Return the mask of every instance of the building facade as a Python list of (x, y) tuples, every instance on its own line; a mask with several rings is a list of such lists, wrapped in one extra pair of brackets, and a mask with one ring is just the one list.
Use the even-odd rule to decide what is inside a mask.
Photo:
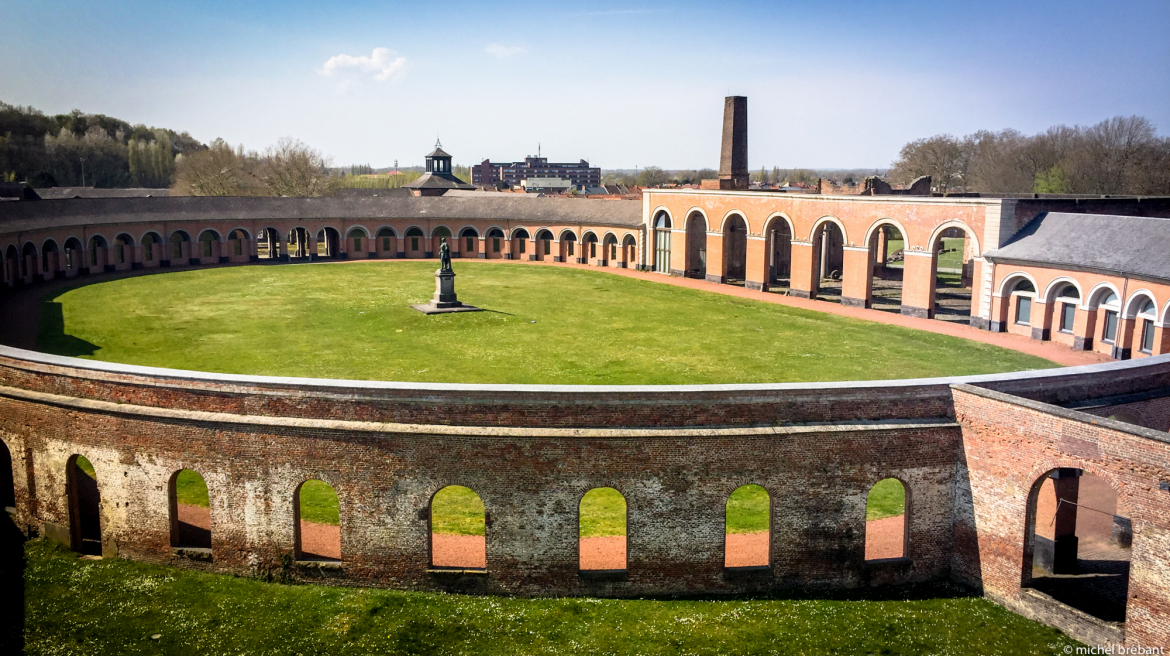
[(601, 168), (591, 166), (584, 158), (577, 163), (550, 163), (546, 157), (526, 157), (522, 162), (496, 163), (486, 160), (472, 167), (472, 184), (491, 187), (500, 181), (516, 187), (530, 178), (561, 178), (569, 181), (573, 187), (579, 188), (601, 186)]

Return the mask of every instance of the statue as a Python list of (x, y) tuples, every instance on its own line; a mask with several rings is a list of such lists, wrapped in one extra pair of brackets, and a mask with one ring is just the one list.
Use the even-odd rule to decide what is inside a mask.
[(440, 258), (441, 266), (440, 271), (444, 273), (452, 272), (450, 252), (450, 249), (447, 243), (446, 237), (441, 237), (440, 254)]

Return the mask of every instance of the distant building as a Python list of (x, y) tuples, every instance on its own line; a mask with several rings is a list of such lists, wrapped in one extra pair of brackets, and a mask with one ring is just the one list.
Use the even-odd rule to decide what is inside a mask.
[(521, 181), (520, 185), (527, 191), (532, 192), (547, 191), (562, 192), (572, 188), (577, 187), (570, 179), (551, 177), (530, 177)]
[(569, 180), (572, 186), (578, 188), (599, 186), (601, 182), (601, 169), (597, 167), (590, 167), (588, 162), (582, 159), (577, 163), (549, 163), (547, 157), (526, 157), (523, 162), (495, 163), (485, 159), (481, 164), (472, 167), (472, 183), (476, 185), (489, 186), (502, 182), (516, 187), (530, 178), (557, 178)]
[(474, 186), (465, 183), (453, 174), (451, 155), (442, 150), (441, 145), (437, 140), (435, 150), (425, 157), (425, 172), (421, 177), (414, 181), (405, 185), (414, 196), (440, 196), (449, 190), (472, 190)]

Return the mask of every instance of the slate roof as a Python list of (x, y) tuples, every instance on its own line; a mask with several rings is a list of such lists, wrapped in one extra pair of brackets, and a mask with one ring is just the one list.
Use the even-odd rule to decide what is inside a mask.
[(409, 189), (461, 189), (468, 190), (475, 189), (474, 185), (464, 183), (452, 174), (427, 172), (417, 179), (402, 186)]
[(634, 201), (518, 197), (502, 193), (462, 197), (366, 196), (302, 198), (244, 197), (190, 197), (66, 199), (0, 203), (0, 234), (37, 229), (120, 223), (149, 223), (197, 220), (233, 222), (254, 221), (285, 221), (303, 219), (338, 219), (375, 222), (425, 219), (459, 221), (486, 220), (531, 226), (566, 224), (604, 225), (637, 228), (642, 224), (642, 203)]
[(441, 149), (441, 147), (436, 147), (435, 150), (428, 154), (427, 157), (445, 157), (449, 158), (452, 157), (451, 155)]
[(993, 261), (1007, 260), (1045, 265), (1083, 269), (1170, 281), (1170, 219), (1163, 218), (1047, 212), (1041, 214), (1027, 224), (1002, 247), (985, 253), (985, 257)]

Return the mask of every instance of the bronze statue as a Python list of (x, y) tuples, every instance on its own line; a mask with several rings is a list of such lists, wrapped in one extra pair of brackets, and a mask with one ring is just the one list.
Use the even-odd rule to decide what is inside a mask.
[(440, 250), (441, 272), (452, 272), (451, 264), (450, 249), (444, 236), (441, 240)]

